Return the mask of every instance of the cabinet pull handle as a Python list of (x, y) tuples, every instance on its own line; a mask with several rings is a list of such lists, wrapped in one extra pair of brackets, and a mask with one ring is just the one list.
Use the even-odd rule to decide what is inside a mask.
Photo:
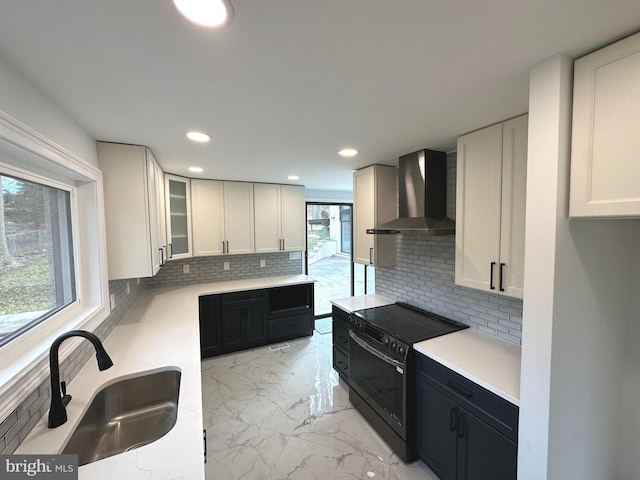
[(343, 362), (344, 361), (338, 361), (337, 363), (341, 368), (346, 370), (348, 369), (348, 365)]
[(499, 282), (499, 290), (500, 292), (504, 292), (505, 290), (503, 286), (503, 274), (504, 268), (506, 264), (504, 263), (500, 263)]
[(282, 242), (282, 249), (284, 252), (285, 248), (285, 240), (283, 237)]
[(169, 246), (169, 259), (173, 258), (172, 243), (170, 243)]
[(226, 253), (229, 254), (229, 241), (226, 241)]
[(494, 268), (496, 264), (496, 262), (491, 262), (490, 267), (490, 289), (493, 290), (495, 289), (493, 278), (494, 278)]
[(370, 250), (369, 261), (372, 266), (373, 263), (373, 248), (370, 248)]
[(159, 248), (160, 256), (160, 260), (159, 265), (160, 267), (164, 265), (164, 257), (163, 248)]
[(453, 382), (448, 380), (447, 385), (448, 387), (456, 392), (461, 395), (467, 398), (472, 398), (473, 394), (473, 393), (457, 385)]
[(207, 461), (207, 440), (206, 429), (204, 429), (203, 432), (204, 453), (204, 462), (206, 465)]
[(458, 427), (458, 409), (457, 407), (453, 407), (450, 412), (450, 431), (456, 431)]
[(458, 438), (463, 438), (466, 432), (466, 421), (465, 416), (462, 412), (459, 416), (458, 423)]

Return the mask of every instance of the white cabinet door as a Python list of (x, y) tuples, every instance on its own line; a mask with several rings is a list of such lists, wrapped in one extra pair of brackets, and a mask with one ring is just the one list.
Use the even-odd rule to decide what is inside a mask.
[(99, 163), (103, 178), (109, 280), (143, 277), (150, 277), (155, 275), (163, 262), (166, 254), (163, 227), (164, 209), (162, 193), (158, 187), (162, 172), (150, 151), (144, 146), (97, 142)]
[(458, 138), (457, 155), (456, 242), (456, 284), (483, 290), (496, 290), (495, 282), (500, 250), (500, 228), (502, 165), (502, 125), (498, 124), (463, 136)]
[(503, 123), (503, 153), (502, 196), (501, 225), (499, 288), (502, 288), (505, 295), (523, 299), (524, 273), (526, 190), (527, 154), (528, 138), (528, 116), (522, 116)]
[(377, 227), (397, 217), (397, 167), (378, 165), (373, 165), (354, 172), (354, 209), (353, 236), (354, 262), (366, 265), (381, 267), (388, 267), (394, 265), (396, 260), (396, 237), (392, 235), (371, 235), (366, 233), (366, 229)]
[(165, 204), (168, 251), (168, 259), (171, 260), (192, 257), (191, 238), (191, 204), (190, 179), (173, 175), (165, 175)]
[(354, 232), (353, 246), (354, 250), (354, 262), (366, 265), (373, 265), (374, 236), (366, 234), (366, 229), (375, 227), (374, 197), (375, 185), (374, 169), (370, 167), (364, 169), (354, 172), (354, 185), (353, 189), (354, 207), (354, 220), (353, 224)]
[(528, 127), (528, 117), (524, 115), (505, 122), (459, 137), (457, 155), (456, 242), (455, 282), (459, 285), (518, 298), (523, 297), (525, 208), (526, 204), (526, 166)]
[(225, 229), (226, 251), (227, 254), (239, 254), (254, 253), (254, 213), (253, 184), (241, 182), (224, 182), (224, 188)]
[(305, 210), (304, 186), (268, 184), (261, 184), (255, 183), (254, 188), (255, 226), (255, 247), (257, 253), (284, 251), (302, 251), (306, 249)]
[(303, 186), (285, 185), (280, 185), (281, 237), (283, 241), (283, 251), (302, 251), (306, 250), (306, 231), (305, 224), (306, 220), (305, 209), (305, 195)]
[(258, 184), (254, 184), (255, 230), (255, 249), (257, 253), (279, 252), (282, 249), (280, 195), (280, 186), (276, 184)]
[(574, 86), (570, 190), (570, 217), (640, 217), (640, 136), (637, 131), (640, 118), (640, 32), (576, 60), (574, 67)]
[(225, 239), (224, 230), (224, 192), (223, 181), (192, 179), (191, 184), (193, 252), (194, 256), (222, 255), (225, 249), (224, 243)]

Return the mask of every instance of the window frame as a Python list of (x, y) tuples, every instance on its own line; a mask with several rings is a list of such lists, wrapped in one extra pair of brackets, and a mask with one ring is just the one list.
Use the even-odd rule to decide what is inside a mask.
[[(65, 190), (70, 192), (71, 221), (76, 293), (76, 300), (0, 348), (2, 367), (0, 371), (0, 419), (5, 418), (35, 389), (49, 377), (48, 355), (51, 344), (60, 334), (73, 329), (95, 330), (110, 314), (107, 271), (102, 176), (99, 169), (91, 165), (0, 111), (0, 171), (6, 174)], [(79, 345), (79, 340), (71, 339), (63, 344), (60, 350), (60, 360), (65, 358)]]

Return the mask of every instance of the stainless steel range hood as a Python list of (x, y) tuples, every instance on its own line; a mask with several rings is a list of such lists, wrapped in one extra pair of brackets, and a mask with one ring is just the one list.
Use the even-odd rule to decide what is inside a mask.
[(450, 235), (455, 233), (455, 221), (446, 217), (446, 186), (447, 182), (446, 153), (442, 152), (424, 149), (407, 155), (401, 156), (399, 160), (399, 217), (376, 228), (365, 230), (369, 234), (431, 235)]

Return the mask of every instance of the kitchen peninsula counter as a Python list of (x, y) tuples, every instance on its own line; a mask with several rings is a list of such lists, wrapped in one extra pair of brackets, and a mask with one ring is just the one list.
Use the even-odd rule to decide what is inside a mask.
[(79, 467), (79, 480), (139, 479), (143, 478), (166, 479), (183, 478), (193, 480), (204, 480), (204, 457), (200, 351), (198, 309), (198, 297), (204, 295), (251, 290), (315, 282), (307, 275), (292, 275), (175, 287), (153, 288), (144, 292), (103, 343), (115, 365), (101, 373), (92, 357), (68, 385), (68, 392), (73, 398), (67, 407), (68, 421), (56, 429), (47, 429), (47, 414), (39, 422), (15, 453), (20, 454), (56, 454), (61, 452), (94, 396), (103, 387), (119, 380), (166, 369), (178, 369), (181, 373), (181, 380), (176, 424), (165, 436), (145, 446)]

